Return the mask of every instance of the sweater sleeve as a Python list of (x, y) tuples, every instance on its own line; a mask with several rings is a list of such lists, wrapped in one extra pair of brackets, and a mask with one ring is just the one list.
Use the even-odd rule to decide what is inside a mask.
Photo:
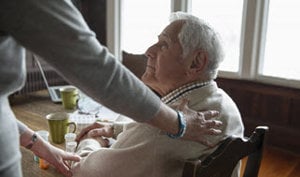
[(117, 139), (117, 137), (122, 131), (123, 133), (124, 123), (120, 122), (116, 122), (114, 123), (113, 124), (113, 130), (114, 130), (113, 134), (113, 138), (116, 139)]
[(101, 148), (101, 145), (96, 140), (92, 139), (86, 139), (82, 141), (81, 141), (78, 146), (76, 150), (76, 154), (77, 154), (82, 157), (86, 157), (89, 153), (93, 152)]
[[(81, 141), (78, 145), (75, 153), (81, 157), (83, 159), (84, 159), (91, 153), (101, 148), (101, 146), (96, 140), (92, 139), (86, 139), (82, 141)], [(76, 168), (80, 168), (80, 163), (83, 163), (80, 161), (78, 162), (72, 162), (71, 166), (73, 169)]]
[(52, 1), (43, 0), (39, 1), (35, 0), (6, 0), (1, 1), (0, 12), (0, 29), (9, 34), (26, 48), (42, 57), (48, 63), (56, 69), (70, 84), (74, 85), (91, 97), (114, 111), (128, 116), (137, 121), (146, 121), (151, 119), (158, 111), (162, 103), (158, 97), (127, 69), (109, 52), (107, 48), (101, 45), (97, 40), (94, 33), (90, 30), (80, 13), (70, 1), (66, 0), (50, 0)]

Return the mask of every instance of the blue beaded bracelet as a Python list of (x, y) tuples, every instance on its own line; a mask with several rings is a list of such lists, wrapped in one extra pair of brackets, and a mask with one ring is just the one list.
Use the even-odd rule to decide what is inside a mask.
[(180, 111), (175, 111), (177, 112), (177, 116), (179, 124), (179, 130), (177, 134), (171, 134), (167, 133), (167, 135), (171, 138), (175, 139), (183, 137), (186, 131), (186, 119), (184, 117), (183, 113)]

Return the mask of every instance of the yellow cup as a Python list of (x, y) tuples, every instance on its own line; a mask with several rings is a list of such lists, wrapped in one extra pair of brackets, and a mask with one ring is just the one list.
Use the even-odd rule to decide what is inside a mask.
[(79, 99), (78, 89), (74, 87), (64, 87), (66, 88), (61, 88), (60, 91), (61, 96), (62, 100), (63, 107), (66, 109), (74, 109), (76, 108), (78, 97)]
[(66, 133), (69, 133), (69, 126), (71, 126), (72, 124), (73, 128), (72, 133), (75, 133), (76, 129), (77, 126), (75, 122), (69, 122), (69, 114), (67, 113), (62, 112), (58, 112), (56, 113), (52, 113), (47, 115), (46, 118), (48, 120), (48, 124), (50, 132), (51, 139), (53, 143), (61, 144), (62, 143), (65, 141), (64, 137)]

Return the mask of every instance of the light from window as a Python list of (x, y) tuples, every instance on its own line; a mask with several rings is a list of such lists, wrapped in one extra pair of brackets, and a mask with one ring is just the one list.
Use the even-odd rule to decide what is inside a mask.
[(123, 16), (121, 30), (122, 49), (128, 52), (138, 54), (145, 53), (146, 49), (157, 41), (157, 37), (168, 23), (169, 16), (171, 11), (171, 1), (169, 0), (122, 0), (122, 14)]
[(299, 47), (300, 35), (300, 1), (296, 0), (271, 0), (269, 3), (269, 10), (265, 44), (264, 60), (262, 64), (262, 74), (268, 76), (278, 77), (283, 78), (300, 80), (300, 68), (298, 64), (300, 59), (300, 51)]
[(223, 42), (224, 50), (225, 54), (225, 58), (220, 67), (220, 70), (232, 72), (238, 72), (239, 68), (240, 48), (240, 41), (242, 21), (243, 1), (241, 0), (193, 0), (191, 8), (192, 14), (204, 20), (212, 26), (220, 35)]

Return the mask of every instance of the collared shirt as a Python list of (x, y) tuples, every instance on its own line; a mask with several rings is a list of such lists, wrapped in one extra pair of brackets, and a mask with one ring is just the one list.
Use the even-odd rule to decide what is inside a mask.
[(190, 83), (182, 86), (174, 90), (165, 96), (161, 98), (162, 102), (163, 102), (167, 104), (171, 104), (182, 98), (186, 97), (184, 96), (186, 95), (192, 91), (192, 90), (200, 88), (212, 82), (210, 81), (203, 82), (201, 81), (195, 81), (197, 82)]

